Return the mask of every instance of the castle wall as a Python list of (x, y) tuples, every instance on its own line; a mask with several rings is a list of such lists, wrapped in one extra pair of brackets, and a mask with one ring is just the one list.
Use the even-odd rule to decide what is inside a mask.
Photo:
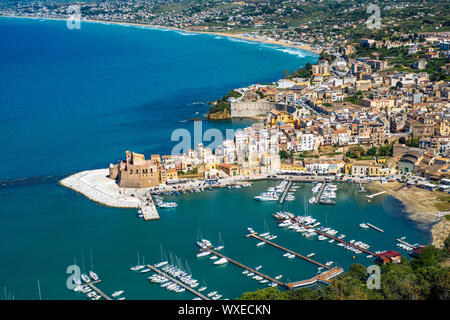
[(275, 103), (263, 101), (260, 102), (256, 101), (252, 101), (244, 102), (239, 101), (239, 102), (230, 102), (231, 108), (231, 118), (239, 118), (265, 116), (267, 112), (275, 108)]

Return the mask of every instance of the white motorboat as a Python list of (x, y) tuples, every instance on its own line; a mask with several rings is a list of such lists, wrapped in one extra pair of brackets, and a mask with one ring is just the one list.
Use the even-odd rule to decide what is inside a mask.
[(122, 290), (118, 291), (116, 291), (110, 295), (113, 297), (117, 297), (121, 295), (124, 291)]
[(197, 258), (200, 258), (206, 256), (210, 254), (210, 251), (205, 251), (201, 252), (197, 254)]
[(229, 261), (225, 258), (222, 258), (218, 260), (213, 263), (217, 265), (222, 265), (227, 263)]
[(99, 277), (98, 276), (95, 272), (91, 271), (89, 271), (89, 275), (94, 281), (98, 281)]

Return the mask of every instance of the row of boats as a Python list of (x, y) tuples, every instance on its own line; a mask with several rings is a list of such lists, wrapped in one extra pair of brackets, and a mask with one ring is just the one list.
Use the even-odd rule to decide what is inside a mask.
[(324, 185), (324, 183), (317, 183), (312, 189), (311, 191), (315, 194), (319, 193), (322, 189), (323, 187), (323, 190), (321, 194), (313, 197), (309, 199), (309, 204), (313, 204), (318, 202), (322, 204), (335, 204), (336, 195), (337, 187), (335, 184), (328, 183)]
[[(285, 212), (277, 212), (273, 214), (273, 217), (279, 221), (279, 227), (284, 227), (300, 233), (305, 237), (313, 237), (318, 235), (318, 240), (321, 241), (328, 240), (329, 243), (333, 243), (336, 241), (337, 246), (339, 246), (356, 254), (362, 253), (362, 249), (368, 250), (371, 246), (361, 241), (351, 240), (348, 242), (353, 245), (349, 245), (334, 239), (342, 240), (347, 236), (344, 234), (337, 235), (338, 231), (328, 227), (319, 226), (321, 223), (311, 216), (295, 216), (292, 213), (284, 211)], [(367, 258), (373, 258), (370, 254)]]
[[(251, 277), (251, 279), (255, 280), (262, 284), (264, 284), (268, 283), (268, 286), (272, 287), (276, 287), (278, 284), (274, 282), (271, 282), (267, 279), (259, 275), (254, 273), (249, 270), (245, 270), (241, 273), (249, 277)], [(259, 266), (255, 267), (255, 270), (258, 271), (262, 268), (262, 266)], [(279, 275), (274, 278), (278, 280), (282, 278), (282, 275)]]
[(176, 202), (165, 202), (163, 198), (161, 196), (155, 195), (153, 197), (155, 205), (159, 208), (174, 208), (178, 206)]
[[(277, 186), (268, 188), (266, 192), (261, 193), (253, 198), (256, 200), (261, 201), (279, 201), (282, 194), (285, 190), (286, 187), (289, 182), (285, 180), (278, 184)], [(294, 201), (295, 197), (294, 193), (299, 187), (295, 185), (291, 186), (286, 195), (285, 200), (288, 201)]]
[[(89, 271), (89, 275), (85, 274), (86, 273), (81, 274), (81, 280), (79, 279), (74, 280), (75, 284), (77, 284), (77, 286), (72, 291), (84, 293), (88, 299), (93, 300), (97, 300), (101, 299), (101, 295), (95, 291), (92, 287), (87, 284), (94, 282), (99, 281), (99, 278), (97, 274), (93, 271)], [(110, 295), (114, 298), (118, 297), (125, 291), (115, 291)], [(125, 296), (117, 299), (118, 300), (125, 300)]]
[[(185, 271), (173, 265), (168, 264), (167, 260), (154, 265), (154, 267), (159, 268), (165, 273), (176, 279), (181, 283), (193, 289), (199, 287), (199, 283), (198, 280), (194, 279), (191, 274), (189, 274)], [(170, 291), (177, 293), (185, 292), (186, 289), (181, 285), (160, 274), (154, 274), (148, 277), (148, 279), (151, 283), (155, 283), (160, 284), (160, 287), (165, 288)], [(206, 295), (216, 301), (222, 297), (216, 290), (211, 292)], [(206, 291), (207, 287), (206, 286), (202, 286), (196, 291), (201, 292)], [(194, 298), (194, 300), (201, 300), (201, 298)]]

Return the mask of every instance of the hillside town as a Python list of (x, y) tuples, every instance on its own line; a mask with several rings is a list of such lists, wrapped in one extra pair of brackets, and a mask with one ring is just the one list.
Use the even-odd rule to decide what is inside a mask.
[(379, 40), (386, 38), (396, 41), (403, 42), (407, 33), (420, 33), (450, 30), (447, 14), (449, 7), (448, 1), (407, 1), (375, 0), (371, 2), (380, 9), (383, 28), (379, 30), (370, 30), (365, 26), (370, 15), (367, 11), (368, 4), (360, 1), (352, 0), (334, 1), (328, 0), (318, 1), (314, 0), (264, 1), (177, 1), (115, 0), (80, 2), (69, 2), (57, 0), (41, 1), (29, 1), (5, 0), (0, 3), (0, 16), (14, 16), (40, 18), (69, 19), (74, 13), (75, 4), (82, 20), (137, 24), (173, 28), (188, 31), (192, 31), (237, 34), (258, 41), (275, 41), (290, 45), (307, 46), (312, 50), (319, 51), (347, 45), (348, 41), (357, 39), (366, 33), (372, 35)]
[[(111, 176), (118, 179), (122, 187), (152, 187), (185, 179), (214, 179), (228, 177), (250, 177), (259, 175), (286, 174), (305, 176), (329, 176), (388, 181), (395, 178), (407, 183), (409, 177), (417, 177), (416, 182), (425, 189), (450, 191), (450, 186), (438, 182), (449, 178), (450, 150), (449, 81), (434, 78), (433, 71), (423, 69), (435, 60), (446, 61), (437, 71), (449, 74), (449, 34), (429, 34), (423, 42), (409, 43), (403, 46), (414, 62), (405, 71), (395, 70), (390, 58), (382, 59), (378, 51), (390, 45), (370, 39), (362, 39), (354, 46), (348, 46), (340, 51), (331, 50), (323, 53), (329, 59), (321, 59), (314, 65), (305, 67), (287, 77), (268, 85), (255, 84), (248, 87), (235, 89), (227, 100), (230, 118), (257, 118), (261, 121), (236, 133), (233, 139), (226, 140), (214, 150), (200, 144), (180, 155), (153, 155), (146, 161), (143, 155), (127, 152), (126, 161), (111, 166)], [(354, 57), (354, 51), (372, 49), (370, 57)], [(296, 77), (295, 73), (302, 73), (304, 77)]]

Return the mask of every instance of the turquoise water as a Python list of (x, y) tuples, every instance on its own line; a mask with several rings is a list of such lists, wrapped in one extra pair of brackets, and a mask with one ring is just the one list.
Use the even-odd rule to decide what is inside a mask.
[[(228, 298), (238, 297), (245, 291), (264, 287), (241, 274), (241, 270), (232, 265), (217, 267), (207, 258), (195, 258), (197, 232), (200, 227), (204, 237), (216, 242), (220, 231), (226, 246), (223, 253), (251, 267), (262, 265), (262, 271), (270, 275), (284, 274), (285, 281), (301, 280), (315, 275), (316, 267), (299, 259), (287, 260), (277, 249), (266, 246), (256, 248), (256, 240), (244, 238), (249, 225), (262, 233), (265, 220), (271, 232), (279, 236), (275, 242), (304, 254), (315, 252), (319, 262), (333, 260), (346, 269), (353, 262), (369, 263), (364, 254), (354, 260), (351, 253), (326, 241), (308, 240), (293, 232), (279, 229), (270, 215), (277, 210), (277, 204), (255, 202), (252, 197), (277, 182), (259, 182), (247, 189), (217, 190), (172, 197), (180, 205), (175, 209), (161, 211), (161, 221), (144, 222), (136, 217), (135, 210), (103, 207), (54, 182), (44, 183), (33, 177), (68, 173), (86, 169), (102, 167), (123, 157), (124, 150), (129, 149), (148, 154), (170, 152), (170, 134), (175, 127), (192, 130), (193, 124), (187, 120), (205, 112), (208, 107), (205, 103), (225, 94), (232, 88), (252, 83), (273, 81), (281, 76), (284, 69), (292, 71), (308, 62), (314, 62), (318, 57), (301, 51), (286, 52), (283, 48), (237, 41), (206, 35), (186, 35), (182, 33), (121, 26), (83, 23), (80, 31), (66, 30), (64, 22), (0, 18), (0, 145), (3, 160), (0, 169), (0, 180), (26, 177), (28, 185), (1, 185), (0, 194), (0, 286), (19, 299), (38, 299), (38, 279), (44, 299), (85, 299), (82, 295), (69, 291), (66, 287), (66, 267), (75, 262), (88, 268), (92, 251), (94, 268), (104, 281), (98, 286), (107, 293), (117, 290), (125, 290), (125, 297), (132, 299), (192, 299), (189, 293), (176, 294), (146, 282), (146, 276), (129, 271), (129, 267), (137, 263), (136, 251), (148, 263), (160, 261), (160, 245), (188, 263), (195, 278), (205, 281), (209, 289), (218, 291)], [(428, 231), (405, 218), (402, 205), (391, 197), (381, 197), (369, 204), (352, 186), (342, 185), (338, 193), (338, 204), (334, 206), (310, 206), (310, 214), (352, 238), (369, 243), (374, 250), (395, 249), (395, 238), (405, 235), (411, 243), (428, 241)], [(288, 203), (290, 211), (303, 215), (303, 198), (309, 199), (311, 184), (303, 184), (295, 202)], [(216, 127), (220, 129), (248, 126), (248, 121), (204, 122), (204, 128)], [(357, 227), (360, 222), (370, 222), (386, 230), (383, 234)]]
[[(94, 270), (105, 280), (98, 286), (108, 293), (118, 290), (125, 290), (125, 297), (132, 299), (192, 299), (189, 293), (176, 294), (149, 283), (145, 278), (150, 274), (142, 274), (129, 271), (130, 266), (137, 264), (137, 250), (146, 263), (160, 262), (160, 244), (168, 255), (170, 251), (188, 264), (195, 278), (205, 281), (209, 289), (218, 291), (228, 298), (239, 297), (245, 290), (253, 290), (265, 286), (242, 275), (242, 270), (233, 265), (216, 267), (208, 257), (199, 259), (195, 257), (197, 233), (200, 228), (203, 237), (217, 243), (220, 231), (225, 245), (224, 254), (250, 267), (263, 266), (260, 271), (273, 276), (283, 273), (285, 282), (301, 280), (314, 276), (317, 271), (316, 266), (297, 258), (292, 260), (282, 257), (282, 252), (268, 245), (256, 247), (257, 240), (244, 237), (249, 226), (263, 233), (265, 220), (271, 233), (279, 236), (273, 241), (304, 255), (316, 252), (315, 260), (324, 263), (331, 260), (347, 270), (351, 263), (357, 262), (367, 265), (371, 262), (362, 253), (353, 259), (354, 254), (326, 241), (302, 238), (300, 234), (279, 228), (271, 215), (278, 209), (278, 204), (257, 202), (251, 197), (278, 183), (274, 181), (261, 181), (246, 189), (224, 189), (166, 197), (176, 201), (180, 205), (174, 209), (160, 210), (161, 221), (145, 222), (136, 217), (135, 210), (119, 209), (103, 207), (70, 190), (49, 184), (7, 189), (1, 197), (2, 207), (2, 228), (1, 241), (9, 245), (2, 247), (2, 276), (2, 284), (10, 288), (17, 298), (38, 298), (37, 281), (39, 278), (44, 299), (83, 299), (82, 295), (71, 292), (65, 288), (66, 275), (64, 270), (75, 261), (81, 266), (83, 253), (85, 269), (90, 265), (89, 253), (92, 248)], [(428, 241), (428, 232), (406, 218), (398, 201), (390, 197), (381, 197), (370, 203), (351, 185), (339, 185), (337, 206), (311, 205), (308, 210), (310, 214), (329, 226), (347, 235), (346, 240), (356, 239), (370, 244), (373, 251), (395, 249), (396, 238), (406, 236), (410, 243), (424, 243)], [(287, 202), (288, 209), (297, 214), (304, 214), (303, 196), (310, 197), (312, 184), (304, 183), (296, 193), (297, 201)], [(362, 222), (370, 222), (386, 231), (381, 233), (371, 229), (363, 230), (358, 225)]]

